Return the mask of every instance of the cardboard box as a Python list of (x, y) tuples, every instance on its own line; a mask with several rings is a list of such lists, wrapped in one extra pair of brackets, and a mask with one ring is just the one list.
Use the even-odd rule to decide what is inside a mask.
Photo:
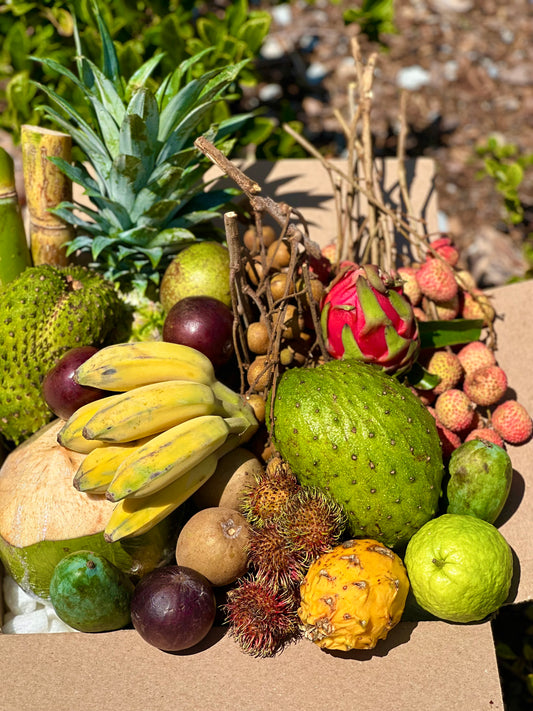
[[(62, 711), (101, 711), (107, 709), (137, 711), (165, 711), (176, 708), (182, 711), (277, 711), (283, 709), (376, 711), (379, 707), (403, 711), (429, 709), (433, 711), (504, 710), (490, 623), (459, 625), (438, 621), (402, 622), (371, 652), (329, 653), (304, 640), (291, 645), (275, 658), (257, 659), (243, 654), (222, 628), (214, 628), (198, 648), (179, 654), (164, 653), (146, 644), (134, 630), (102, 634), (0, 635), (0, 711), (26, 711), (30, 709)], [(326, 244), (333, 237), (331, 189), (324, 169), (317, 161), (309, 159), (251, 166), (246, 172), (260, 183), (264, 194), (284, 200), (302, 212), (310, 224), (311, 238)], [(506, 371), (517, 399), (533, 413), (533, 384), (528, 367), (533, 360), (533, 281), (491, 290), (497, 312), (498, 362)], [(511, 494), (498, 523), (516, 555), (516, 574), (509, 604), (533, 599), (533, 554), (530, 530), (533, 519), (533, 442), (517, 447), (507, 447), (515, 469)], [(414, 203), (426, 222), (429, 232), (437, 231), (437, 209), (433, 183), (433, 164), (423, 159), (408, 165)], [(397, 200), (393, 162), (385, 162), (386, 187), (391, 200)]]

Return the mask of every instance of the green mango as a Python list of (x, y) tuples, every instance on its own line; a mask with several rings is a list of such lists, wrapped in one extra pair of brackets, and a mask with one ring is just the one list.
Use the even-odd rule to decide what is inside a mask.
[(104, 557), (89, 551), (77, 551), (64, 557), (55, 567), (50, 584), (50, 598), (55, 611), (61, 620), (75, 629), (84, 632), (101, 632), (121, 629), (130, 623), (130, 606), (134, 585), (130, 578)]
[(509, 495), (513, 472), (511, 460), (508, 454), (502, 447), (484, 440), (474, 440), (462, 443), (451, 455), (448, 466), (449, 478), (446, 489), (447, 501), (447, 513), (471, 515), (491, 523), (497, 519)]

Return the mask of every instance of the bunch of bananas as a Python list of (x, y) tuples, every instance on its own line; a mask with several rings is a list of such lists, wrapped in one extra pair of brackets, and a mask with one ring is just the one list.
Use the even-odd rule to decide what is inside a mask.
[(195, 492), (214, 472), (220, 457), (249, 440), (259, 427), (252, 409), (238, 394), (216, 379), (211, 361), (200, 352), (190, 347), (160, 341), (119, 343), (102, 348), (76, 370), (75, 379), (80, 385), (92, 387), (113, 393), (79, 408), (64, 424), (58, 435), (58, 441), (64, 447), (86, 455), (74, 477), (74, 486), (80, 491), (104, 495), (116, 504), (104, 532), (105, 538), (110, 542), (145, 532), (171, 513)]

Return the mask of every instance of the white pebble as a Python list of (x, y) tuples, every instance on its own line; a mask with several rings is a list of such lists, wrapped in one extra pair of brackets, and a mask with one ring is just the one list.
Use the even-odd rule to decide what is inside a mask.
[(45, 608), (41, 607), (27, 614), (16, 615), (5, 623), (2, 628), (3, 634), (26, 634), (47, 633), (49, 625)]
[(283, 94), (282, 89), (280, 85), (275, 83), (271, 83), (265, 85), (259, 89), (258, 94), (261, 101), (266, 102), (272, 101), (277, 99)]
[(267, 37), (263, 43), (260, 52), (261, 56), (265, 59), (271, 60), (275, 60), (281, 58), (285, 52), (284, 48), (280, 42), (276, 39)]
[(408, 90), (415, 91), (428, 84), (430, 80), (430, 74), (419, 65), (415, 65), (403, 68), (398, 71), (396, 78), (396, 82), (398, 87)]
[(285, 4), (277, 5), (271, 8), (271, 13), (274, 20), (278, 25), (283, 26), (288, 26), (292, 23), (293, 17), (292, 13), (292, 9), (288, 3), (283, 3)]
[(309, 66), (306, 71), (306, 77), (308, 81), (312, 84), (320, 83), (324, 79), (328, 73), (327, 69), (322, 63), (318, 62), (312, 62)]

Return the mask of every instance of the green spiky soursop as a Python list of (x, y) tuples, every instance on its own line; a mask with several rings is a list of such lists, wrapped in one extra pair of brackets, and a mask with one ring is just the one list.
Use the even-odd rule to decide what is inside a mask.
[(416, 531), (436, 513), (440, 495), (443, 472), (441, 445), (433, 417), (407, 387), (375, 366), (352, 360), (333, 360), (313, 368), (296, 368), (286, 371), (278, 382), (275, 394), (272, 419), (267, 421), (274, 446), (290, 466), (301, 484), (319, 487), (326, 491), (343, 506), (348, 519), (349, 536), (375, 538), (390, 547), (402, 548)]
[(0, 356), (2, 363), (2, 387), (0, 391), (0, 434), (11, 444), (17, 445), (35, 432), (54, 417), (41, 395), (41, 384), (46, 373), (66, 351), (73, 347), (84, 345), (102, 345), (115, 329), (127, 321), (126, 312), (113, 286), (94, 271), (81, 266), (59, 267), (42, 265), (26, 269), (21, 275), (0, 289)]

